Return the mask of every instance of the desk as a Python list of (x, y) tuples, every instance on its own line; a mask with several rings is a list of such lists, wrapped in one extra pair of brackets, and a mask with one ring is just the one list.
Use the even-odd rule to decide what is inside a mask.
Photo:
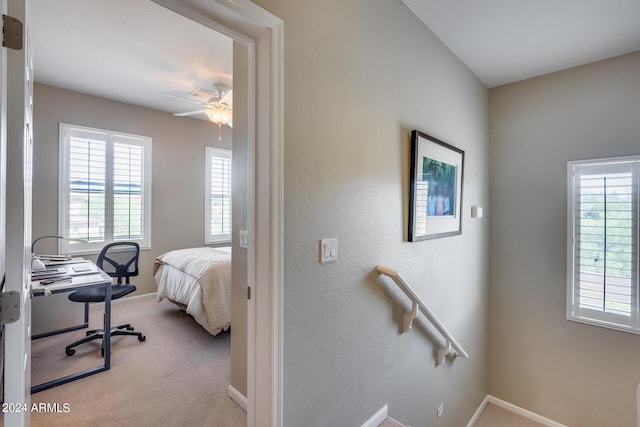
[[(65, 271), (65, 275), (71, 276), (71, 282), (47, 285), (42, 285), (40, 281), (32, 281), (31, 286), (32, 297), (37, 297), (45, 295), (49, 292), (56, 293), (72, 292), (80, 289), (107, 285), (111, 285), (112, 281), (111, 277), (101, 270), (91, 261), (84, 260), (72, 261), (66, 264), (56, 265), (55, 268), (63, 268)], [(49, 389), (69, 382), (105, 371), (110, 370), (110, 351), (111, 335), (107, 332), (104, 337), (104, 358), (103, 365), (85, 370), (79, 372), (55, 379), (31, 387), (31, 394)], [(106, 286), (104, 313), (104, 331), (110, 331), (111, 327), (111, 286)], [(81, 271), (76, 272), (73, 268), (85, 263), (89, 270)]]

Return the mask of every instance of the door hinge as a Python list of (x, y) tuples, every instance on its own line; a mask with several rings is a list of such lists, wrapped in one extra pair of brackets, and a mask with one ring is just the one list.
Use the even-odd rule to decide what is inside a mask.
[(251, 287), (247, 287), (247, 299), (250, 300), (251, 300)]
[(15, 291), (9, 291), (7, 292), (0, 293), (0, 325), (16, 322), (20, 317), (20, 300), (21, 296), (19, 292)]
[(22, 50), (23, 46), (23, 23), (19, 20), (13, 17), (7, 15), (3, 15), (3, 40), (2, 44), (4, 48), (5, 47), (16, 50)]

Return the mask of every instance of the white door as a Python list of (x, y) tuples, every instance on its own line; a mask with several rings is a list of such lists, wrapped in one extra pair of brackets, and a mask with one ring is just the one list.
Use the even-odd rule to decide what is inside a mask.
[[(0, 47), (0, 292), (4, 291), (5, 267), (6, 227), (6, 49)], [(2, 389), (0, 395), (2, 401), (4, 402), (4, 377), (2, 376), (4, 371), (4, 341), (5, 329), (4, 325), (0, 324), (0, 336), (2, 339), (0, 342), (0, 386)], [(6, 0), (0, 0), (0, 12), (6, 15)]]
[(2, 112), (3, 122), (6, 133), (6, 202), (5, 264), (5, 291), (18, 291), (20, 295), (20, 320), (6, 325), (4, 402), (7, 410), (4, 414), (4, 426), (21, 427), (29, 425), (30, 400), (31, 341), (30, 271), (32, 152), (32, 103), (33, 73), (28, 26), (29, 0), (9, 0), (6, 14), (23, 22), (22, 49), (18, 50), (2, 48), (6, 61), (6, 85), (2, 93), (2, 98), (5, 108)]

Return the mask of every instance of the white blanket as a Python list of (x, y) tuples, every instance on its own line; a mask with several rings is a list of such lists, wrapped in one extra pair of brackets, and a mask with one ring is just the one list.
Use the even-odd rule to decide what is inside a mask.
[(231, 320), (231, 248), (213, 248), (203, 247), (170, 251), (156, 258), (154, 265), (154, 277), (158, 286), (158, 302), (165, 298), (179, 305), (210, 333), (214, 335), (229, 328)]

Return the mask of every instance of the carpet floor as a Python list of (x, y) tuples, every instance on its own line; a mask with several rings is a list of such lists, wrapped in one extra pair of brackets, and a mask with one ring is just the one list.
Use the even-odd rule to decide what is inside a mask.
[(377, 427), (407, 427), (394, 419), (389, 417), (382, 423)]
[[(62, 410), (67, 403), (69, 411), (31, 413), (32, 426), (101, 426), (185, 426), (246, 427), (246, 413), (227, 396), (230, 371), (230, 333), (211, 336), (189, 316), (169, 302), (155, 303), (155, 296), (146, 296), (129, 300), (119, 300), (112, 305), (112, 325), (130, 323), (148, 339), (139, 343), (136, 337), (113, 337), (112, 342), (111, 370), (32, 395), (32, 403), (57, 404)], [(32, 385), (82, 369), (99, 365), (101, 361), (99, 340), (78, 347), (75, 356), (65, 356), (64, 346), (84, 336), (86, 329), (32, 341)], [(100, 327), (102, 315), (102, 305), (91, 307), (90, 328)]]

